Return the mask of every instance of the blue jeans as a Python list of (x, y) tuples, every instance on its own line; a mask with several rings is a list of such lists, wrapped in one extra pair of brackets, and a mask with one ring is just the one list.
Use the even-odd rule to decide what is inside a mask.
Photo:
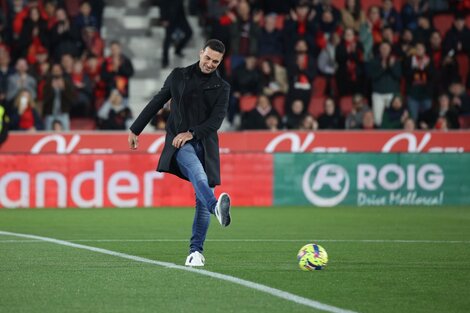
[(204, 161), (204, 149), (200, 141), (187, 143), (176, 152), (176, 160), (182, 174), (186, 176), (192, 184), (196, 195), (196, 209), (192, 229), (192, 234), (190, 242), (190, 253), (196, 251), (203, 252), (203, 247), (210, 221), (210, 215), (214, 213), (214, 209), (217, 202), (212, 189), (209, 187), (207, 175), (203, 167)]
[(420, 113), (424, 112), (432, 107), (432, 101), (431, 99), (417, 100), (411, 97), (408, 97), (407, 100), (408, 109), (411, 117), (416, 123), (417, 121)]

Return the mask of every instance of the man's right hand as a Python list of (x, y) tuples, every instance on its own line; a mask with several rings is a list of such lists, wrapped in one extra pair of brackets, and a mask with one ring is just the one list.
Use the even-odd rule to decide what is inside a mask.
[(130, 132), (128, 138), (129, 148), (132, 150), (136, 150), (138, 147), (138, 136), (136, 135), (132, 132)]

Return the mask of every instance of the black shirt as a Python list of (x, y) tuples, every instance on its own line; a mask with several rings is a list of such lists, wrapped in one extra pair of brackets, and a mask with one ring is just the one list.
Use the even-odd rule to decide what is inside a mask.
[(199, 123), (200, 119), (201, 110), (203, 109), (200, 105), (203, 101), (203, 85), (208, 82), (208, 81), (214, 73), (206, 74), (201, 71), (198, 62), (192, 68), (190, 73), (191, 77), (186, 83), (183, 95), (184, 106), (187, 108), (186, 113), (182, 117), (182, 124), (179, 130), (182, 131), (191, 129)]

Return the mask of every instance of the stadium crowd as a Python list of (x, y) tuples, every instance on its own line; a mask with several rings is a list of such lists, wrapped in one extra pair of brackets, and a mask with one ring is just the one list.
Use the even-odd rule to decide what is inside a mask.
[[(221, 39), (229, 49), (220, 70), (232, 87), (227, 121), (230, 129), (300, 129), (305, 130), (328, 129), (446, 129), (468, 128), (470, 123), (470, 82), (469, 75), (470, 35), (469, 22), (470, 0), (429, 0), (189, 0), (190, 14), (197, 14), (207, 37)], [(93, 119), (98, 129), (127, 129), (132, 119), (132, 111), (128, 102), (129, 82), (134, 73), (132, 62), (122, 52), (119, 41), (105, 42), (100, 34), (105, 0), (1, 0), (0, 5), (0, 113), (9, 117), (11, 130), (70, 130), (73, 119), (84, 117)], [(168, 38), (178, 38), (171, 33), (186, 33), (184, 44), (173, 43), (180, 55), (192, 32), (186, 21), (183, 26), (172, 24), (165, 41), (163, 67), (168, 66)], [(161, 0), (152, 2), (163, 7), (162, 14), (174, 11), (180, 16), (185, 12), (167, 9), (185, 2)], [(157, 129), (164, 129), (168, 110), (156, 116), (154, 124)], [(175, 20), (167, 16), (161, 16), (161, 20)], [(110, 52), (104, 53), (107, 44)]]
[(105, 43), (100, 34), (105, 4), (103, 0), (84, 1), (76, 0), (2, 0), (0, 6), (0, 102), (4, 125), (9, 118), (8, 129), (29, 131), (42, 130), (71, 130), (71, 119), (87, 117), (96, 121), (99, 128), (112, 129), (127, 129), (131, 113), (127, 103), (129, 79), (134, 73), (132, 63), (121, 51), (121, 43), (114, 41), (109, 43), (109, 55), (104, 55)]
[(213, 1), (207, 0), (205, 9), (198, 11), (210, 37), (221, 39), (229, 48), (230, 54), (225, 59), (225, 75), (232, 85), (229, 115), (229, 121), (235, 129), (429, 129), (452, 129), (468, 127), (470, 108), (468, 69), (470, 49), (469, 11), (470, 1), (374, 0), (291, 0), (273, 1), (251, 0)]

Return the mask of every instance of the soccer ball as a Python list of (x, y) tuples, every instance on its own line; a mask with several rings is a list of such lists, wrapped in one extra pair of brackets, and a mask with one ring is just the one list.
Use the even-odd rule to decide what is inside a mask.
[(307, 271), (320, 270), (327, 266), (328, 260), (328, 256), (326, 250), (322, 246), (312, 243), (313, 244), (308, 244), (302, 247), (299, 251), (297, 255), (297, 259), (300, 267), (303, 271)]

